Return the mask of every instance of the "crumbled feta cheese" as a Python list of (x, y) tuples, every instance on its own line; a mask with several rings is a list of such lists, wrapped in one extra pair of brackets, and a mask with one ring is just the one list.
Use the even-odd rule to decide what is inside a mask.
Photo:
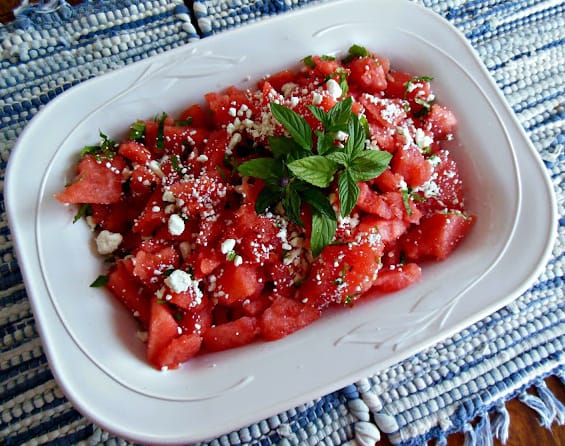
[(166, 202), (174, 203), (175, 202), (175, 198), (173, 194), (170, 190), (166, 190), (163, 194), (162, 196), (162, 200)]
[(204, 154), (202, 154), (200, 155), (196, 158), (198, 162), (204, 162), (208, 161), (208, 157)]
[(321, 104), (323, 99), (323, 96), (319, 93), (315, 91), (312, 94), (312, 104), (316, 106)]
[(226, 255), (233, 251), (236, 243), (236, 239), (227, 238), (229, 239), (224, 240), (221, 245), (221, 250), (222, 254)]
[(100, 255), (106, 255), (110, 254), (116, 250), (119, 246), (123, 240), (123, 236), (118, 233), (114, 233), (107, 230), (103, 230), (97, 235), (96, 242), (97, 250)]
[(182, 270), (176, 269), (164, 280), (165, 284), (174, 292), (178, 293), (183, 292), (188, 290), (191, 285), (193, 285), (193, 281), (190, 275), (186, 272)]
[(426, 134), (421, 128), (417, 128), (415, 134), (414, 140), (419, 148), (423, 149), (430, 146), (434, 141), (432, 137)]
[(338, 83), (333, 79), (329, 79), (326, 83), (326, 87), (328, 91), (329, 94), (335, 99), (337, 99), (341, 97), (343, 93), (342, 89)]
[(339, 141), (345, 141), (349, 135), (347, 133), (340, 130), (336, 133), (336, 134), (335, 138)]
[(148, 165), (150, 170), (154, 173), (161, 178), (162, 178), (165, 176), (163, 172), (159, 163), (155, 160), (151, 160)]
[(169, 216), (168, 225), (168, 230), (171, 235), (180, 235), (184, 232), (185, 228), (185, 224), (183, 219), (177, 214), (173, 214)]
[(281, 88), (281, 90), (285, 96), (285, 97), (289, 97), (291, 95), (293, 90), (297, 87), (297, 84), (291, 82), (284, 84)]

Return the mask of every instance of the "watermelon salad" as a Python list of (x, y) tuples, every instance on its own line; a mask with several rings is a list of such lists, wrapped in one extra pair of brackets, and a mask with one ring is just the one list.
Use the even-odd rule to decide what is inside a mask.
[(128, 139), (117, 143), (100, 131), (100, 143), (82, 149), (75, 178), (54, 197), (61, 202), (78, 206), (75, 221), (84, 220), (91, 226), (97, 253), (109, 263), (107, 274), (99, 276), (90, 286), (106, 288), (139, 321), (139, 338), (146, 343), (147, 362), (159, 370), (173, 369), (199, 354), (284, 338), (319, 319), (326, 308), (341, 307), (346, 311), (360, 300), (398, 291), (421, 279), (423, 263), (446, 259), (471, 229), (475, 219), (465, 211), (459, 168), (443, 143), (455, 137), (456, 118), (450, 110), (436, 101), (429, 77), (394, 70), (388, 60), (356, 44), (343, 57), (307, 56), (295, 68), (264, 77), (251, 89), (232, 88), (206, 94), (202, 103), (189, 104), (179, 116), (161, 115), (131, 123)]

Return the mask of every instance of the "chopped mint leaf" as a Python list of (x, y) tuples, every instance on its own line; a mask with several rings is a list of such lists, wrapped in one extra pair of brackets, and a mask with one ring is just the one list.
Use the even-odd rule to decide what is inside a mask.
[(91, 215), (92, 211), (90, 204), (81, 204), (78, 210), (73, 219), (73, 223), (75, 223), (81, 219), (83, 217), (87, 217), (85, 216)]
[(117, 144), (101, 131), (99, 131), (99, 135), (101, 139), (100, 145), (92, 146), (85, 146), (82, 150), (80, 154), (81, 157), (90, 154), (94, 155), (98, 159), (111, 159), (115, 156)]
[(158, 131), (157, 136), (156, 147), (159, 151), (164, 149), (164, 128), (166, 117), (167, 119), (167, 114), (163, 112), (161, 116), (158, 121)]
[(145, 123), (141, 121), (136, 121), (138, 122), (133, 123), (130, 127), (129, 139), (132, 140), (137, 141), (143, 138), (144, 134), (145, 136), (146, 127)]
[(193, 121), (192, 117), (188, 117), (187, 119), (183, 120), (175, 120), (173, 124), (175, 125), (173, 126), (180, 126), (185, 127), (191, 125), (192, 121)]
[(109, 279), (110, 278), (106, 275), (99, 275), (90, 285), (90, 287), (96, 288), (97, 287), (103, 287), (108, 283)]
[(360, 58), (369, 56), (370, 54), (366, 48), (362, 46), (355, 44), (349, 48), (348, 53), (348, 54), (343, 60), (344, 63), (348, 63), (354, 59), (356, 58)]

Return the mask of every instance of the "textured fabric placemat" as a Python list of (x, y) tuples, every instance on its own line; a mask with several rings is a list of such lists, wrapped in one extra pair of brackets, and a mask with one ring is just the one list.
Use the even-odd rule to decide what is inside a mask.
[[(565, 237), (565, 7), (563, 1), (455, 0), (417, 1), (446, 18), (464, 33), (494, 78), (545, 162), (557, 193), (560, 220), (557, 242), (548, 266), (532, 288), (513, 303), (449, 339), (371, 377), (333, 393), (207, 443), (211, 445), (268, 444), (373, 444), (383, 432), (393, 444), (420, 445), (431, 439), (442, 445), (449, 433), (464, 432), (467, 445), (489, 444), (493, 436), (505, 441), (510, 420), (504, 403), (515, 396), (539, 413), (541, 423), (548, 426), (554, 421), (565, 422), (565, 407), (551, 394), (542, 379), (553, 374), (565, 381), (564, 253)], [(2, 181), (9, 155), (19, 134), (32, 116), (52, 98), (81, 81), (191, 41), (310, 3), (305, 0), (204, 0), (187, 7), (180, 1), (87, 1), (75, 8), (56, 0), (18, 9), (14, 23), (0, 27), (0, 157)], [(87, 421), (66, 400), (51, 375), (43, 352), (14, 253), (2, 197), (0, 209), (0, 444), (120, 444), (125, 443)]]

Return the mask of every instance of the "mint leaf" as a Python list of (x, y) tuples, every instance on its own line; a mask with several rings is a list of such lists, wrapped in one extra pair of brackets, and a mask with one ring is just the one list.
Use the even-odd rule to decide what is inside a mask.
[(338, 176), (338, 193), (340, 202), (341, 216), (344, 217), (350, 214), (357, 202), (359, 196), (360, 190), (349, 170), (345, 170)]
[(315, 106), (311, 105), (306, 106), (311, 112), (315, 118), (325, 126), (329, 125), (329, 118), (327, 112), (320, 107)]
[(405, 84), (404, 95), (404, 99), (406, 99), (407, 94), (413, 84), (423, 82), (431, 82), (433, 79), (433, 77), (427, 76), (421, 76), (417, 77), (414, 77), (406, 82)]
[(145, 134), (146, 127), (144, 122), (140, 121), (136, 121), (138, 122), (133, 123), (130, 127), (129, 139), (132, 140), (137, 141), (141, 139)]
[(289, 161), (307, 156), (311, 154), (311, 152), (304, 149), (299, 145), (291, 138), (286, 137), (282, 136), (271, 136), (268, 140), (272, 152), (275, 158), (282, 158), (286, 156)]
[(355, 44), (349, 48), (348, 53), (353, 56), (356, 57), (365, 57), (369, 55), (368, 51), (365, 47)]
[(325, 247), (331, 243), (335, 235), (337, 224), (336, 218), (332, 219), (321, 213), (314, 207), (312, 214), (312, 225), (311, 244), (312, 256), (317, 257)]
[(299, 225), (304, 226), (300, 216), (300, 209), (302, 201), (300, 195), (296, 189), (290, 185), (284, 189), (284, 195), (281, 201), (284, 208), (287, 216), (290, 220)]
[(316, 132), (317, 140), (317, 145), (316, 150), (319, 155), (324, 155), (329, 152), (333, 151), (336, 147), (334, 143), (335, 141), (335, 135), (331, 133), (326, 133), (318, 131)]
[(364, 128), (357, 116), (353, 116), (349, 122), (348, 131), (348, 138), (345, 144), (345, 151), (348, 155), (353, 156), (357, 153), (361, 151), (365, 148), (366, 137)]
[(192, 124), (193, 118), (189, 116), (187, 119), (183, 120), (174, 120), (174, 126), (180, 126), (184, 127), (188, 126)]
[(111, 159), (115, 156), (116, 152), (117, 144), (101, 131), (99, 131), (99, 135), (101, 139), (100, 145), (92, 146), (86, 146), (81, 150), (80, 155), (82, 157), (88, 154), (91, 154), (95, 156), (97, 160), (105, 159)]
[(158, 121), (158, 130), (157, 135), (156, 148), (159, 150), (163, 150), (164, 146), (164, 129), (165, 121), (167, 117), (167, 114), (163, 112), (160, 119)]
[(348, 122), (352, 116), (352, 107), (353, 101), (351, 95), (345, 99), (337, 103), (329, 110), (328, 114), (329, 122), (327, 123), (328, 131), (333, 131), (346, 130)]
[(109, 279), (110, 278), (106, 275), (99, 275), (89, 286), (94, 288), (99, 287), (103, 287), (108, 283)]
[(237, 166), (237, 170), (243, 175), (258, 178), (270, 183), (277, 183), (282, 177), (282, 166), (280, 162), (274, 158), (264, 157), (262, 158), (256, 158), (245, 162)]
[(327, 197), (321, 190), (310, 187), (301, 191), (302, 195), (304, 201), (308, 203), (318, 212), (328, 218), (336, 220), (336, 215), (334, 210)]
[(303, 63), (308, 67), (311, 68), (315, 68), (316, 66), (315, 62), (313, 61), (313, 57), (310, 55), (302, 59)]
[(346, 153), (338, 151), (325, 155), (326, 158), (338, 164), (343, 166), (347, 166), (349, 162), (349, 157)]
[(410, 203), (410, 195), (409, 191), (405, 190), (402, 190), (402, 194), (403, 204), (406, 212), (408, 216), (412, 216), (412, 211)]
[(312, 130), (305, 118), (285, 106), (272, 102), (270, 104), (271, 112), (277, 121), (280, 122), (298, 144), (303, 148), (311, 151), (312, 147)]
[(280, 200), (281, 190), (275, 187), (268, 185), (261, 190), (256, 199), (255, 210), (257, 214), (261, 214), (269, 208), (274, 208)]
[(365, 47), (356, 44), (352, 46), (351, 46), (348, 51), (348, 55), (343, 59), (343, 63), (347, 63), (351, 61), (356, 58), (360, 58), (369, 56), (369, 52), (368, 51)]
[(348, 97), (342, 101), (338, 102), (326, 113), (322, 108), (310, 105), (309, 104), (308, 108), (317, 120), (321, 122), (327, 132), (336, 132), (340, 130), (344, 131), (347, 130), (347, 125), (352, 113), (352, 105), (353, 101), (351, 97)]
[(74, 217), (72, 222), (73, 224), (80, 220), (83, 216), (84, 217), (88, 216), (92, 214), (92, 209), (90, 204), (81, 204), (77, 212)]
[(364, 150), (355, 156), (348, 166), (353, 179), (358, 182), (362, 182), (370, 180), (380, 175), (388, 166), (392, 156), (389, 152), (377, 150)]
[(324, 188), (330, 185), (337, 167), (335, 163), (325, 157), (318, 155), (314, 155), (296, 160), (288, 164), (288, 168), (296, 177), (313, 185)]

